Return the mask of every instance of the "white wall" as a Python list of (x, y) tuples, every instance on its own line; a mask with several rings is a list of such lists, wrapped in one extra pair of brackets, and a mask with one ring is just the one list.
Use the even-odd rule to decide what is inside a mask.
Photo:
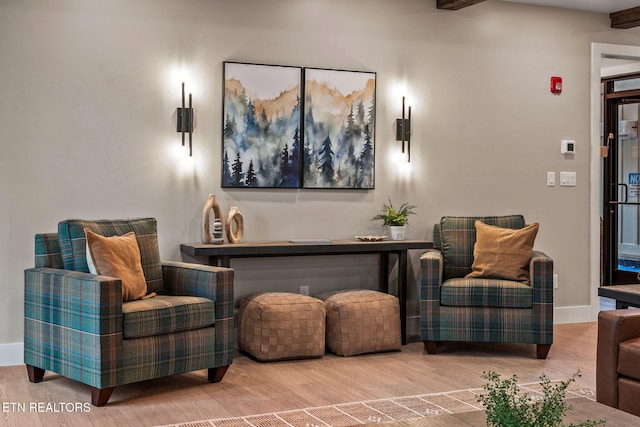
[[(560, 285), (554, 296), (558, 310), (591, 305), (589, 183), (590, 44), (594, 42), (640, 45), (640, 30), (610, 30), (607, 15), (489, 1), (456, 12), (436, 10), (434, 0), (238, 0), (233, 2), (218, 0), (97, 0), (2, 0), (0, 10), (0, 346), (22, 342), (23, 269), (33, 266), (33, 234), (56, 230), (57, 222), (68, 217), (101, 218), (153, 216), (158, 219), (162, 259), (180, 259), (179, 242), (198, 241), (201, 209), (209, 193), (216, 194), (224, 211), (236, 204), (245, 216), (245, 240), (269, 240), (295, 238), (348, 238), (357, 234), (382, 233), (379, 225), (369, 220), (389, 195), (398, 203), (407, 200), (419, 207), (408, 228), (408, 238), (431, 238), (432, 224), (442, 216), (523, 213), (529, 222), (541, 222), (536, 246), (554, 258)], [(222, 64), (224, 60), (370, 71), (377, 72), (376, 189), (372, 191), (265, 190), (222, 190), (220, 184)], [(376, 287), (376, 258), (333, 258), (238, 261), (236, 294), (268, 288), (295, 290), (303, 280), (313, 290), (361, 285)], [(172, 156), (180, 141), (172, 120), (180, 100), (180, 69), (186, 70), (187, 90), (193, 93), (198, 126), (194, 134), (194, 162), (190, 171)], [(414, 119), (411, 173), (404, 176), (391, 158), (399, 151), (393, 128), (403, 93), (410, 99)], [(546, 187), (546, 171), (577, 171), (577, 188)], [(411, 315), (417, 316), (417, 254), (412, 255)], [(578, 153), (570, 160), (560, 154), (560, 139), (576, 139)], [(564, 78), (564, 91), (559, 97), (549, 94), (549, 78), (555, 74)]]

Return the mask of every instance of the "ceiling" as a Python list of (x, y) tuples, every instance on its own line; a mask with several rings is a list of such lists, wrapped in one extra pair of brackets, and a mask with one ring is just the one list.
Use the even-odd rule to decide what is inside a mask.
[(616, 12), (621, 10), (628, 9), (640, 6), (640, 0), (501, 0), (504, 1), (536, 5), (556, 7), (570, 9), (581, 10), (593, 12), (606, 13)]

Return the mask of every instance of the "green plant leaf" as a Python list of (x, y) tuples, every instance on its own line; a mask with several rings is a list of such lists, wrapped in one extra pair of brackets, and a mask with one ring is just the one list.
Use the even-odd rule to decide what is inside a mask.
[[(550, 380), (543, 373), (540, 377), (540, 384), (543, 396), (539, 399), (535, 399), (527, 393), (520, 390), (517, 384), (517, 379), (515, 375), (506, 379), (501, 379), (498, 373), (491, 371), (483, 373), (482, 378), (488, 381), (483, 387), (488, 393), (479, 395), (477, 400), (485, 406), (488, 426), (549, 427), (555, 427), (562, 426), (562, 420), (566, 413), (572, 407), (565, 400), (568, 386), (580, 376), (580, 371), (573, 374), (568, 380), (552, 385)], [(577, 425), (587, 427), (600, 425), (604, 424), (605, 420), (594, 421), (588, 420)]]
[(380, 213), (373, 217), (372, 220), (382, 220), (384, 226), (402, 226), (407, 224), (409, 215), (416, 214), (412, 211), (418, 206), (408, 204), (408, 202), (402, 203), (398, 209), (395, 209), (389, 196), (388, 199), (388, 204), (384, 202)]

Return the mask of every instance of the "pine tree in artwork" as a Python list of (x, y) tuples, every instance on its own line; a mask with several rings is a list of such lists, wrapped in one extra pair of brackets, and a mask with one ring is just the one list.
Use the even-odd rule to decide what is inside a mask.
[(300, 128), (296, 127), (291, 148), (290, 155), (290, 171), (295, 180), (294, 186), (297, 187), (299, 186), (300, 162), (300, 144), (299, 129)]
[(257, 184), (257, 179), (256, 174), (254, 168), (253, 159), (251, 159), (249, 165), (248, 169), (246, 173), (245, 182), (245, 186), (250, 187), (255, 187)]
[(280, 168), (280, 181), (278, 187), (293, 188), (299, 187), (299, 171), (293, 167), (292, 156), (288, 148), (288, 144), (284, 144), (286, 145), (281, 153)]
[(263, 109), (261, 114), (260, 117), (260, 125), (262, 133), (265, 136), (269, 134), (270, 132), (271, 122), (267, 115), (265, 110)]
[(346, 129), (345, 133), (346, 139), (350, 141), (358, 132), (356, 127), (353, 109), (353, 105), (352, 103), (349, 114), (347, 116), (347, 122)]
[(292, 111), (291, 116), (291, 122), (296, 124), (299, 123), (300, 119), (301, 105), (301, 99), (297, 94), (296, 99), (296, 103)]
[(236, 128), (235, 118), (232, 119), (228, 113), (226, 116), (224, 127), (224, 131), (223, 134), (224, 138), (233, 138), (236, 132), (235, 126)]
[(259, 128), (258, 124), (256, 120), (256, 112), (255, 107), (251, 99), (248, 99), (247, 112), (245, 118), (245, 133), (251, 136), (255, 136), (259, 133)]
[(358, 161), (359, 166), (358, 177), (358, 181), (357, 183), (359, 188), (368, 188), (372, 187), (373, 183), (374, 157), (374, 149), (371, 140), (371, 136), (368, 123), (366, 124), (364, 130), (365, 138), (365, 142)]
[(303, 167), (304, 169), (303, 174), (305, 182), (311, 182), (315, 176), (314, 172), (316, 171), (314, 160), (313, 152), (310, 147), (305, 146), (303, 150)]
[(375, 99), (372, 99), (371, 103), (368, 110), (368, 122), (370, 134), (375, 134)]
[(235, 160), (232, 166), (232, 186), (237, 187), (243, 187), (243, 181), (242, 162), (240, 158), (240, 153), (238, 152)]
[(307, 103), (305, 107), (306, 115), (305, 113), (304, 119), (305, 143), (312, 145), (314, 140), (318, 137), (318, 127), (313, 116), (312, 103), (310, 95), (307, 99)]
[(321, 148), (319, 151), (320, 160), (319, 158), (319, 167), (320, 173), (323, 179), (323, 184), (330, 186), (334, 179), (334, 173), (333, 158), (334, 154), (330, 137), (328, 135), (323, 142)]
[(223, 167), (222, 174), (223, 186), (231, 186), (233, 182), (230, 167), (228, 155), (226, 151), (227, 150), (225, 150), (223, 158)]
[(313, 182), (315, 178), (317, 170), (314, 157), (314, 142), (316, 139), (316, 134), (317, 128), (313, 114), (312, 105), (312, 100), (309, 95), (306, 99), (305, 109), (306, 113), (304, 119), (304, 134), (303, 161), (303, 174), (305, 182)]
[(365, 125), (365, 109), (362, 100), (359, 100), (357, 105), (356, 122), (356, 123), (360, 129), (361, 128)]
[(289, 172), (289, 164), (290, 160), (289, 155), (288, 144), (285, 144), (280, 156), (280, 168), (281, 174), (282, 176), (286, 176)]

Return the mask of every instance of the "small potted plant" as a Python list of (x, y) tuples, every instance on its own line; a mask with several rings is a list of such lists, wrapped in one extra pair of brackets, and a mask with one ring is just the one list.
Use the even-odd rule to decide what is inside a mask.
[(408, 216), (414, 214), (413, 209), (417, 207), (404, 202), (398, 209), (394, 208), (390, 198), (388, 198), (388, 204), (384, 203), (380, 213), (371, 219), (374, 220), (382, 220), (384, 226), (389, 226), (392, 240), (404, 240), (405, 232), (405, 227), (408, 222)]

